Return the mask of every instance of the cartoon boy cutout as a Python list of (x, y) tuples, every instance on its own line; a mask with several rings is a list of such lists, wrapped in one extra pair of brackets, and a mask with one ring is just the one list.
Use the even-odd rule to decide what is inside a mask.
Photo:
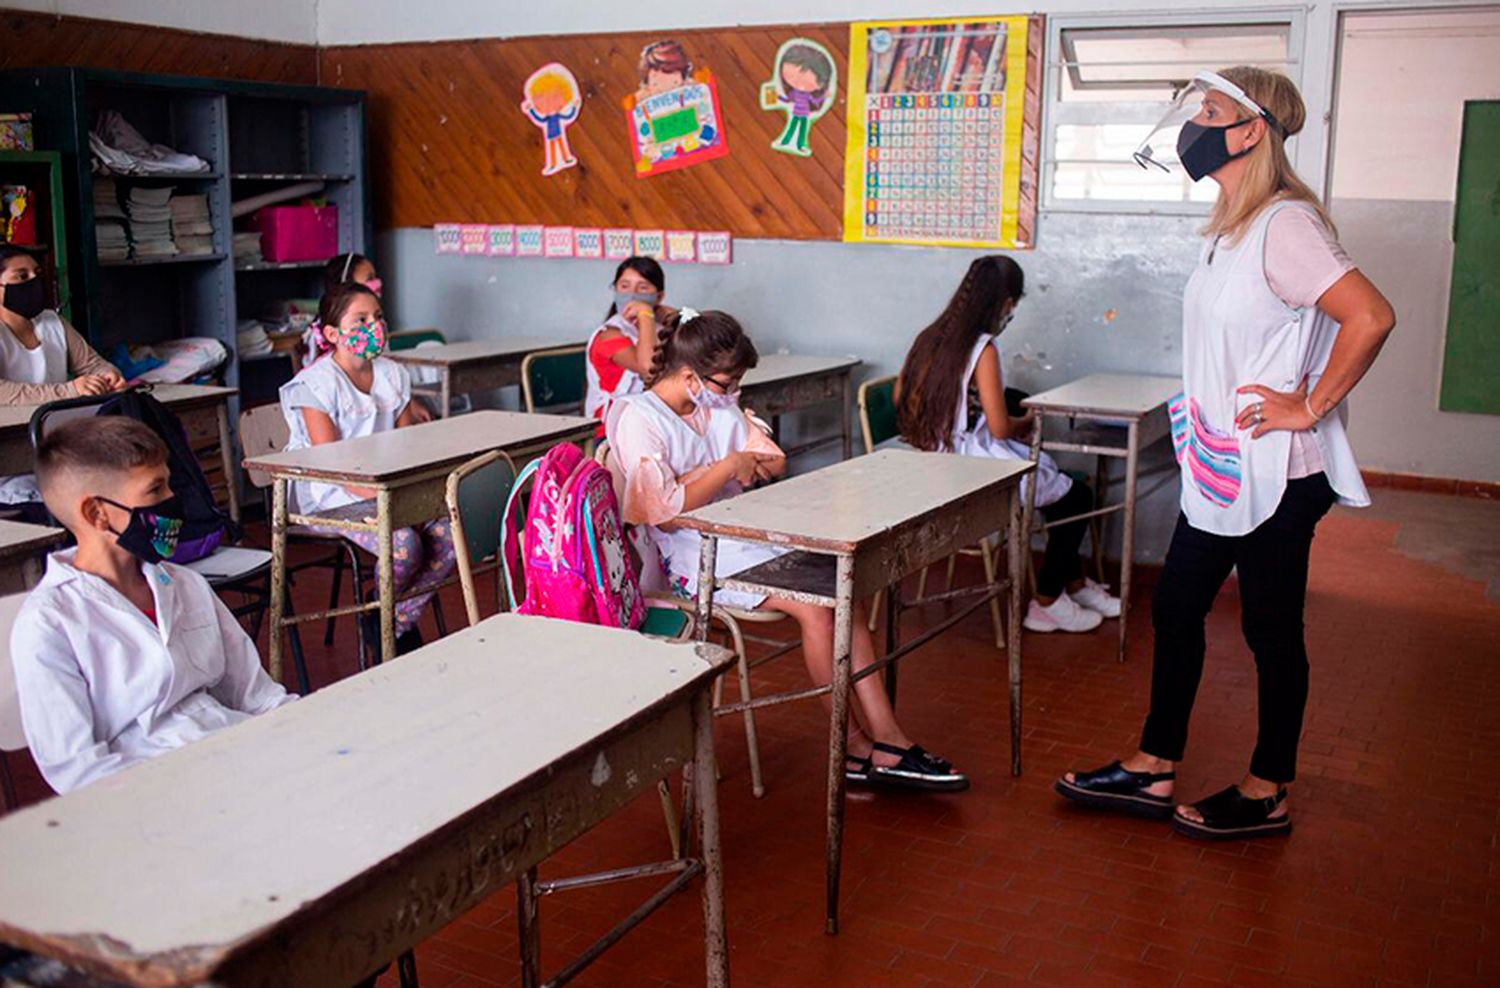
[(577, 164), (577, 158), (572, 154), (565, 130), (577, 119), (582, 99), (577, 82), (571, 71), (559, 63), (553, 62), (538, 68), (527, 80), (523, 87), (524, 98), (520, 108), (544, 134), (544, 176), (550, 176)]

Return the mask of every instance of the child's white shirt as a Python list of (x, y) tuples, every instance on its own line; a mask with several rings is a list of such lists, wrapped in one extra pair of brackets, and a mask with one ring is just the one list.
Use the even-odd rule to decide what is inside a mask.
[(22, 605), (10, 639), (24, 730), (32, 755), (47, 782), (60, 794), (70, 791), (296, 699), (264, 672), (255, 645), (201, 575), (175, 564), (141, 564), (155, 601), (156, 624), (105, 580), (72, 566), (76, 548), (52, 554), (44, 578)]
[[(280, 403), (291, 434), (286, 451), (310, 448), (312, 444), (301, 409), (313, 408), (327, 414), (333, 421), (342, 439), (358, 438), (394, 429), (398, 418), (411, 400), (411, 380), (409, 372), (402, 364), (384, 357), (373, 360), (374, 375), (370, 393), (366, 394), (353, 383), (330, 354), (306, 367), (279, 390)], [(360, 500), (342, 486), (315, 482), (298, 482), (292, 485), (294, 511), (310, 514), (337, 508)]]

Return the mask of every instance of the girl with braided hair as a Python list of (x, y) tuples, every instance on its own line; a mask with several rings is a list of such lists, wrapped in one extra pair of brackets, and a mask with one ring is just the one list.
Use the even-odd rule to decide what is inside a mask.
[[(1029, 459), (1028, 439), (1034, 426), (1033, 414), (1020, 410), (1020, 392), (1008, 391), (1002, 385), (998, 340), (1024, 294), (1024, 274), (1018, 263), (1008, 256), (991, 255), (975, 259), (943, 313), (916, 338), (901, 370), (896, 389), (898, 424), (904, 440), (919, 449), (1007, 459)], [(1087, 527), (1087, 519), (1065, 521), (1052, 528), (1024, 625), (1031, 632), (1085, 632), (1097, 628), (1104, 618), (1118, 618), (1121, 604), (1106, 588), (1084, 576), (1078, 551)], [(1063, 474), (1051, 457), (1043, 453), (1034, 476), (1023, 479), (1023, 486), (1038, 483), (1036, 502), (1047, 518), (1067, 519), (1094, 510), (1095, 495), (1086, 483)]]
[[(605, 417), (613, 470), (623, 477), (623, 519), (643, 528), (674, 593), (696, 598), (701, 539), (696, 531), (674, 528), (673, 521), (681, 513), (727, 498), (785, 472), (785, 457), (761, 423), (738, 405), (740, 379), (758, 361), (756, 349), (733, 316), (717, 311), (696, 312), (686, 308), (667, 317), (659, 333), (647, 391), (615, 398)], [(856, 683), (845, 776), (850, 783), (945, 791), (965, 790), (969, 781), (950, 764), (915, 745), (897, 721), (882, 684), (873, 675)], [(830, 608), (737, 591), (716, 590), (715, 604), (746, 609), (765, 607), (784, 612), (800, 623), (806, 667), (816, 684), (827, 685), (832, 677), (834, 619)], [(781, 554), (785, 550), (720, 538), (715, 571), (720, 576), (736, 573)], [(864, 618), (855, 615), (851, 659), (855, 672), (875, 662), (874, 646)]]

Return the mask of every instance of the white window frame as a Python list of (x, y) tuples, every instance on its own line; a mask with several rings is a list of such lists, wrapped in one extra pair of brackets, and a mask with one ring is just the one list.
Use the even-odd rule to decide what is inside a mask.
[[(1144, 214), (1203, 216), (1211, 210), (1211, 203), (1167, 202), (1148, 200), (1087, 200), (1055, 199), (1054, 194), (1056, 131), (1060, 125), (1097, 122), (1097, 104), (1064, 104), (1060, 99), (1060, 73), (1064, 71), (1062, 31), (1074, 29), (1123, 29), (1134, 30), (1154, 28), (1207, 27), (1242, 24), (1286, 24), (1288, 41), (1286, 73), (1304, 92), (1306, 7), (1248, 7), (1177, 15), (1132, 15), (1054, 16), (1048, 18), (1042, 121), (1043, 144), (1038, 178), (1041, 213)], [(1155, 124), (1165, 108), (1121, 102), (1110, 106), (1129, 122)], [(1307, 139), (1305, 133), (1295, 140)]]

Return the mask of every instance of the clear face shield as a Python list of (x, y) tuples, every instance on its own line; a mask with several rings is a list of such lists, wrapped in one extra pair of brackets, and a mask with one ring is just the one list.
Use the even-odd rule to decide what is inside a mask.
[(1218, 74), (1204, 71), (1200, 73), (1178, 92), (1170, 108), (1133, 154), (1134, 160), (1143, 168), (1154, 167), (1169, 172), (1173, 166), (1182, 166), (1196, 180), (1216, 169), (1211, 168), (1201, 174), (1202, 165), (1223, 157), (1228, 152), (1218, 152), (1213, 145), (1223, 145), (1225, 129), (1246, 124), (1257, 118), (1264, 118), (1273, 129), (1280, 126), (1272, 115), (1257, 104), (1236, 85)]

